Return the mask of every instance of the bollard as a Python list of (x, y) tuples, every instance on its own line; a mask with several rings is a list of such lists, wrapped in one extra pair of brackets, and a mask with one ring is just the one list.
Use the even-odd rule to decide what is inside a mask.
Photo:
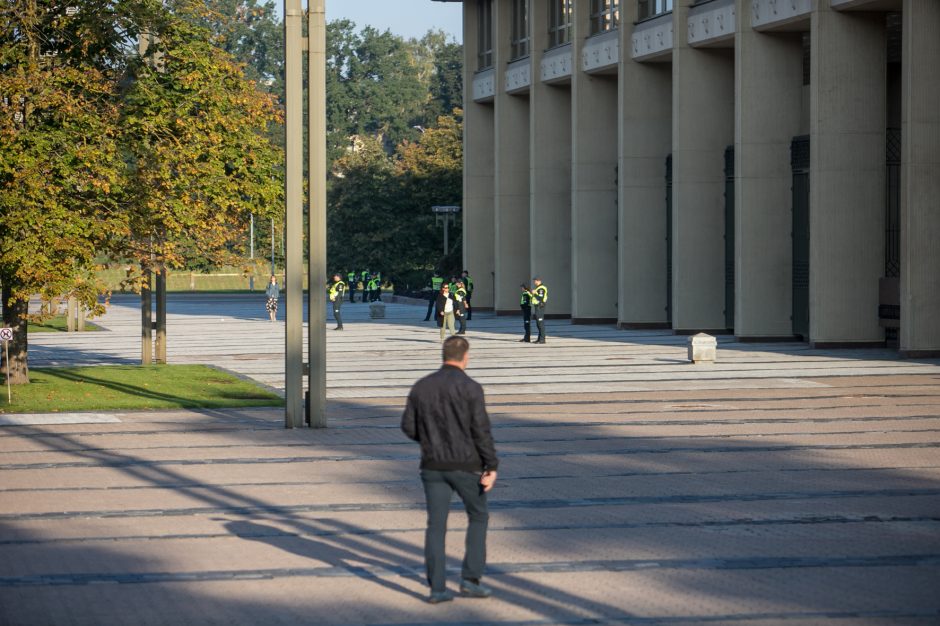
[(371, 303), (369, 309), (370, 314), (370, 318), (375, 319), (385, 319), (385, 304), (380, 301)]
[(699, 333), (688, 338), (688, 358), (693, 364), (708, 363), (715, 363), (717, 356), (717, 339), (714, 337), (705, 333)]

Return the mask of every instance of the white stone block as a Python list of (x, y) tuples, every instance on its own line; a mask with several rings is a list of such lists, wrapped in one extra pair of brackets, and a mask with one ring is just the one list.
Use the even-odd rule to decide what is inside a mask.
[(705, 333), (699, 333), (688, 338), (688, 357), (691, 362), (695, 364), (704, 363), (715, 363), (717, 356), (717, 339), (714, 337)]

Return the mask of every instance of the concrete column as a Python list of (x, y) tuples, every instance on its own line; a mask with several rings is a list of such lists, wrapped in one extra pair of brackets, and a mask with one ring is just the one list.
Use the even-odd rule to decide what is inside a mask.
[(615, 322), (617, 317), (618, 277), (617, 216), (618, 84), (617, 75), (591, 75), (582, 71), (582, 47), (589, 32), (590, 3), (585, 0), (574, 2), (572, 81), (572, 179), (571, 185), (572, 233), (572, 317), (575, 323)]
[(752, 0), (739, 0), (736, 4), (737, 27), (735, 49), (735, 336), (754, 339), (792, 336), (792, 297), (791, 184), (790, 145), (793, 137), (799, 134), (802, 114), (802, 33), (764, 34), (751, 28)]
[(903, 356), (940, 357), (940, 35), (940, 4), (934, 0), (910, 0), (904, 4), (903, 18), (901, 212), (901, 308), (900, 349)]
[(550, 315), (571, 315), (571, 85), (547, 85), (540, 80), (540, 65), (543, 51), (548, 47), (549, 2), (530, 2), (532, 41), (531, 49), (532, 77), (529, 102), (530, 128), (530, 264), (533, 273), (540, 275), (551, 286)]
[(632, 20), (637, 14), (637, 0), (623, 0), (621, 4), (621, 60), (619, 72), (619, 178), (618, 201), (619, 217), (618, 250), (619, 289), (618, 298), (618, 326), (630, 328), (662, 328), (668, 326), (666, 307), (667, 291), (665, 162), (672, 145), (672, 64), (667, 62), (639, 63), (630, 59)]
[(494, 179), (494, 111), (492, 103), (480, 104), (473, 101), (471, 84), (478, 67), (477, 52), (477, 0), (467, 0), (464, 4), (463, 36), (464, 44), (464, 141), (463, 204), (462, 211), (464, 268), (468, 269), (474, 280), (473, 305), (475, 309), (492, 310), (494, 303), (495, 254)]
[(832, 10), (827, 2), (820, 2), (812, 15), (810, 101), (811, 114), (810, 167), (810, 343), (818, 346), (883, 342), (884, 333), (878, 322), (879, 280), (884, 270), (886, 76), (885, 17), (880, 13), (840, 13)]
[(687, 44), (688, 9), (694, 0), (676, 0), (674, 9), (673, 92), (673, 303), (672, 312), (673, 328), (681, 333), (703, 330), (716, 330), (725, 328), (724, 309), (724, 151), (734, 140), (734, 51), (727, 49), (693, 49)]
[(511, 0), (494, 1), (494, 65), (496, 73), (495, 118), (495, 305), (497, 312), (519, 313), (519, 283), (530, 278), (529, 219), (529, 104), (527, 95), (510, 95), (505, 92), (505, 73), (511, 54)]

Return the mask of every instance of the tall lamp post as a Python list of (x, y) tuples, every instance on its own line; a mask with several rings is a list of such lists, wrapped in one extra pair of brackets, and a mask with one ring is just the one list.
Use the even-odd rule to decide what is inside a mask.
[[(285, 113), (286, 155), (285, 190), (286, 212), (286, 274), (285, 427), (326, 427), (325, 401), (326, 369), (325, 333), (326, 299), (323, 284), (325, 277), (326, 202), (325, 43), (325, 0), (308, 0), (308, 39), (302, 37), (303, 11), (300, 0), (284, 0), (285, 50)], [(306, 49), (308, 57), (309, 212), (308, 229), (308, 344), (309, 362), (306, 369), (303, 362), (303, 277), (302, 273), (303, 217), (303, 54)], [(308, 402), (303, 406), (303, 376), (305, 369), (308, 374)]]
[(445, 257), (449, 254), (449, 225), (456, 222), (456, 216), (461, 210), (460, 206), (450, 205), (433, 205), (431, 211), (435, 214), (438, 225), (443, 221), (444, 228), (443, 233), (443, 253)]

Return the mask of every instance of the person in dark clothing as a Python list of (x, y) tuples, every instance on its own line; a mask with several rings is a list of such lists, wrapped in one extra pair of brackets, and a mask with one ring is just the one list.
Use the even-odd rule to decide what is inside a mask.
[(445, 541), (446, 527), (452, 493), (456, 491), (463, 502), (468, 515), (466, 550), (462, 566), (460, 592), (465, 597), (486, 598), (493, 592), (481, 583), (486, 557), (486, 536), (488, 521), (487, 493), (496, 481), (498, 463), (482, 386), (464, 373), (469, 357), (469, 343), (462, 337), (452, 336), (445, 341), (443, 347), (443, 365), (439, 370), (419, 380), (411, 389), (401, 421), (401, 429), (410, 438), (421, 445), (421, 477), (425, 492), (428, 515), (428, 524), (425, 536), (425, 554), (427, 578), (431, 591), (428, 601), (433, 604), (453, 600), (453, 594), (446, 589), (446, 564)]
[(523, 342), (531, 342), (531, 300), (532, 296), (527, 286), (524, 284), (521, 286), (522, 290), (520, 302), (520, 306), (522, 313), (524, 329), (524, 337), (518, 341)]

